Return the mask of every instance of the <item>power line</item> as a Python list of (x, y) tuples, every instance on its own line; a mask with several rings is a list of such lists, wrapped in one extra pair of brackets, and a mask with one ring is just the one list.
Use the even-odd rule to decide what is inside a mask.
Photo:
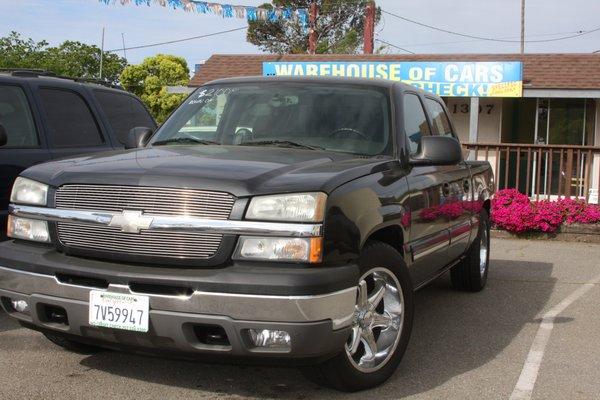
[[(481, 41), (478, 39), (473, 39), (471, 40), (458, 40), (450, 41), (434, 42), (418, 43), (402, 44), (402, 46), (413, 47), (423, 47), (435, 45), (459, 44), (464, 43), (471, 43)], [(572, 31), (568, 32), (544, 33), (527, 35), (530, 37), (535, 37), (552, 36), (570, 34), (574, 33), (578, 33), (580, 31)], [(497, 39), (506, 39), (517, 38), (517, 36), (508, 36), (504, 37), (500, 37)]]
[[(513, 40), (494, 38), (468, 34), (449, 30), (407, 18), (397, 14), (381, 9), (381, 12), (405, 21), (424, 27), (449, 34), (470, 38), (479, 40), (512, 43), (520, 43), (520, 40)], [(576, 34), (573, 35), (550, 39), (526, 40), (525, 43), (534, 43), (551, 42), (569, 39), (578, 37), (592, 33), (600, 30), (600, 26), (591, 30), (585, 31), (580, 31)]]
[[(485, 37), (457, 32), (441, 28), (410, 19), (388, 11), (381, 9), (381, 12), (408, 22), (431, 29), (446, 33), (478, 40), (492, 41), (510, 43), (519, 43), (521, 40), (514, 40), (499, 38), (495, 38)], [(115, 52), (153, 47), (183, 42), (224, 34), (247, 29), (247, 26), (237, 28), (201, 35), (179, 39), (129, 47), (124, 47), (107, 50), (107, 52)], [(589, 34), (600, 30), (600, 27), (587, 31), (578, 31), (574, 34), (558, 38), (533, 40), (526, 40), (526, 43), (530, 43), (551, 42), (573, 38)], [(391, 43), (379, 38), (376, 38), (377, 41), (411, 54), (415, 53), (403, 47)], [(445, 42), (443, 43), (434, 43), (416, 44), (412, 46), (421, 46), (433, 44), (443, 44), (462, 43), (460, 42)], [(548, 34), (530, 35), (531, 36), (536, 36), (555, 35), (548, 32)], [(362, 1), (357, 3), (362, 3)], [(600, 50), (595, 52), (600, 52)]]
[(415, 53), (407, 49), (393, 44), (381, 39), (377, 38), (374, 39), (377, 41), (383, 43), (387, 45), (403, 51), (411, 54), (415, 54)]
[[(470, 43), (480, 41), (476, 39), (472, 40), (453, 41), (439, 42), (420, 43), (397, 45), (393, 44), (383, 40), (378, 37), (375, 40), (401, 50), (413, 54), (417, 54), (412, 51), (407, 49), (406, 47), (421, 47), (433, 45), (458, 44), (463, 43)], [(529, 35), (529, 37), (533, 37), (554, 36), (575, 33), (577, 32), (558, 32), (554, 33), (542, 33)], [(508, 39), (512, 37), (504, 37), (498, 39)], [(593, 53), (600, 53), (600, 50), (598, 50)], [(381, 29), (380, 31), (377, 33), (381, 33)]]
[(224, 34), (233, 32), (247, 29), (247, 26), (241, 27), (222, 31), (201, 35), (179, 39), (162, 42), (148, 44), (135, 46), (124, 48), (125, 47), (115, 49), (107, 50), (109, 52), (113, 52), (131, 50), (146, 48), (165, 45), (183, 42), (193, 40)]

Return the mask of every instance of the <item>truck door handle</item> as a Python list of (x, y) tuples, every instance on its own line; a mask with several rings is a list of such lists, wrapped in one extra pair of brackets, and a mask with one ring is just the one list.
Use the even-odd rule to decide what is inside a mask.
[(442, 195), (446, 197), (450, 195), (450, 184), (448, 182), (444, 182), (442, 186)]

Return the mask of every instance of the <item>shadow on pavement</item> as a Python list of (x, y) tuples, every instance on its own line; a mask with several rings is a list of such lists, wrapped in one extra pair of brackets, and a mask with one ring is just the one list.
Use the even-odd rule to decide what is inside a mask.
[[(479, 293), (463, 293), (452, 290), (447, 275), (416, 294), (415, 321), (410, 344), (403, 360), (394, 376), (387, 383), (384, 391), (376, 389), (371, 393), (379, 398), (398, 398), (427, 391), (437, 387), (452, 378), (488, 363), (506, 348), (525, 325), (533, 323), (546, 304), (556, 282), (551, 276), (553, 265), (548, 263), (501, 260), (493, 260), (487, 289)], [(182, 361), (164, 360), (111, 352), (104, 352), (81, 360), (83, 366), (117, 375), (177, 387), (194, 389), (227, 395), (247, 396), (257, 398), (364, 398), (366, 393), (344, 394), (322, 389), (306, 380), (294, 369), (224, 365), (211, 365)], [(534, 272), (539, 281), (535, 285), (516, 279), (523, 269)]]
[(14, 320), (5, 313), (5, 311), (0, 308), (0, 333), (20, 328), (20, 325)]

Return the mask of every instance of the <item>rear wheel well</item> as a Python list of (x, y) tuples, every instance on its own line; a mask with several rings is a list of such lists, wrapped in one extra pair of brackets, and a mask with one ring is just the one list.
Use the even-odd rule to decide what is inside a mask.
[(369, 236), (368, 241), (376, 241), (388, 244), (398, 251), (403, 257), (404, 251), (403, 247), (404, 243), (403, 233), (402, 229), (398, 226), (389, 226), (380, 229), (374, 232)]

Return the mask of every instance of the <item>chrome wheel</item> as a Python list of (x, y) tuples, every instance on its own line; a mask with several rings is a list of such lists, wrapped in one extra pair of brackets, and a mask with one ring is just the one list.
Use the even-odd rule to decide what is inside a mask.
[(404, 303), (402, 290), (399, 281), (391, 271), (385, 268), (374, 268), (363, 275), (359, 281), (352, 332), (346, 344), (346, 353), (353, 366), (363, 372), (373, 372), (384, 366), (392, 356), (400, 339), (404, 320)]
[(479, 255), (479, 268), (481, 277), (484, 277), (488, 264), (489, 240), (488, 238), (489, 232), (487, 224), (482, 224), (482, 231), (480, 232)]

